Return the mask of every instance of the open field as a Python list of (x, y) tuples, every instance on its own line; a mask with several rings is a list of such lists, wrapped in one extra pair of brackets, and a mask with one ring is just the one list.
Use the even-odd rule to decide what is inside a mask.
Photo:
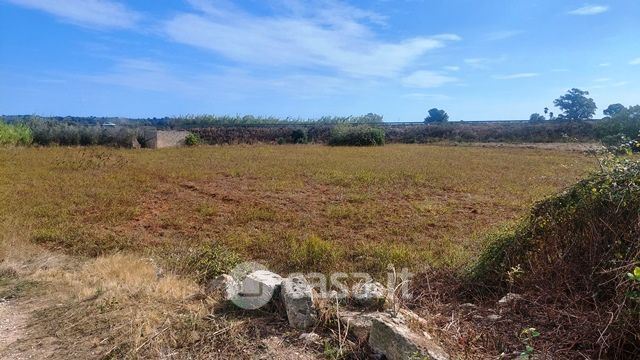
[(220, 271), (239, 259), (255, 259), (282, 273), (320, 271), (369, 272), (380, 277), (389, 262), (417, 273), (427, 265), (462, 267), (481, 253), (483, 234), (523, 215), (532, 203), (574, 182), (595, 167), (595, 160), (578, 152), (521, 148), (493, 148), (422, 145), (395, 145), (372, 148), (336, 148), (312, 145), (206, 147), (157, 150), (130, 150), (106, 148), (8, 148), (0, 150), (0, 314), (11, 314), (0, 323), (5, 340), (0, 342), (0, 357), (101, 358), (138, 358), (161, 357), (184, 358), (333, 358), (341, 337), (327, 332), (323, 345), (305, 346), (282, 318), (267, 312), (249, 315), (226, 307), (221, 299), (191, 297), (202, 289), (198, 282), (209, 274), (198, 273), (203, 267)]
[(390, 262), (398, 266), (461, 265), (479, 251), (478, 235), (518, 217), (533, 202), (575, 181), (595, 165), (593, 159), (581, 154), (548, 150), (402, 145), (381, 148), (331, 148), (323, 146), (237, 146), (137, 151), (102, 148), (26, 148), (7, 149), (0, 151), (0, 191), (3, 201), (0, 217), (23, 237), (66, 253), (92, 256), (124, 250), (157, 256), (168, 264), (180, 263), (180, 257), (208, 242), (221, 244), (246, 259), (258, 260), (279, 271), (341, 270), (380, 273)]

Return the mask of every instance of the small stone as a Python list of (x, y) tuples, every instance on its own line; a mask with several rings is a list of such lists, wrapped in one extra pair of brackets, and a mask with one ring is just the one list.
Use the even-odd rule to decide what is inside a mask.
[(508, 293), (498, 301), (498, 305), (505, 306), (518, 301), (522, 299), (522, 296), (518, 294), (512, 293)]
[(474, 309), (477, 307), (475, 304), (469, 303), (464, 303), (460, 305), (461, 308)]
[(488, 315), (486, 318), (491, 321), (497, 321), (501, 319), (502, 318), (501, 316), (496, 314), (491, 314), (493, 315)]
[(317, 319), (317, 312), (314, 305), (312, 289), (303, 276), (296, 276), (282, 280), (282, 298), (286, 311), (289, 324), (296, 329), (307, 329), (314, 326)]
[(353, 290), (353, 298), (356, 304), (368, 308), (381, 308), (384, 306), (386, 299), (386, 290), (383, 285), (378, 282), (367, 282), (354, 285)]
[(308, 345), (315, 344), (320, 344), (321, 337), (319, 334), (315, 333), (311, 332), (313, 333), (304, 333), (300, 335), (299, 339), (303, 341), (304, 343)]

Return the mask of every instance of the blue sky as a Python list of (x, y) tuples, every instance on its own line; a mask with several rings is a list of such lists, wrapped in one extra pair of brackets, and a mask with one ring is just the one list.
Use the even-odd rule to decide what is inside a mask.
[(611, 102), (633, 105), (640, 103), (640, 0), (586, 2), (582, 1), (454, 0), (403, 0), (351, 1), (327, 0), (152, 0), (0, 0), (0, 114), (80, 115), (146, 117), (191, 114), (245, 114), (302, 117), (379, 113), (388, 121), (421, 121), (430, 107), (445, 108), (454, 120), (525, 119), (533, 112), (539, 112), (572, 86), (590, 91), (599, 106), (598, 115)]

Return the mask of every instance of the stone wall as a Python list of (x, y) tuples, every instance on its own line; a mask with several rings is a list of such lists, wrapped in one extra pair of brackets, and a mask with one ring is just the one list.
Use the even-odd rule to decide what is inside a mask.
[(186, 137), (191, 133), (188, 131), (163, 131), (151, 129), (144, 132), (145, 142), (145, 147), (155, 149), (171, 147), (177, 147), (184, 146)]

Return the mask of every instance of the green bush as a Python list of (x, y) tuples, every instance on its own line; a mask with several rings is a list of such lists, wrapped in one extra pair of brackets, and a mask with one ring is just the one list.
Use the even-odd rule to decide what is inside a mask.
[(192, 250), (186, 261), (186, 269), (189, 273), (194, 274), (198, 281), (204, 283), (214, 278), (219, 275), (227, 273), (232, 270), (235, 266), (241, 262), (240, 256), (234, 252), (216, 244), (208, 243), (197, 249)]
[(348, 126), (338, 125), (332, 129), (331, 136), (328, 143), (332, 146), (379, 146), (384, 145), (385, 139), (385, 133), (383, 129), (366, 126)]
[(194, 133), (190, 133), (185, 139), (185, 144), (188, 146), (195, 146), (200, 144), (201, 143), (201, 139), (198, 135)]
[(308, 142), (308, 136), (306, 131), (302, 129), (294, 129), (291, 136), (294, 144), (304, 144)]
[(23, 124), (9, 125), (4, 123), (0, 121), (0, 145), (21, 146), (26, 146), (31, 144), (33, 140), (31, 129)]

